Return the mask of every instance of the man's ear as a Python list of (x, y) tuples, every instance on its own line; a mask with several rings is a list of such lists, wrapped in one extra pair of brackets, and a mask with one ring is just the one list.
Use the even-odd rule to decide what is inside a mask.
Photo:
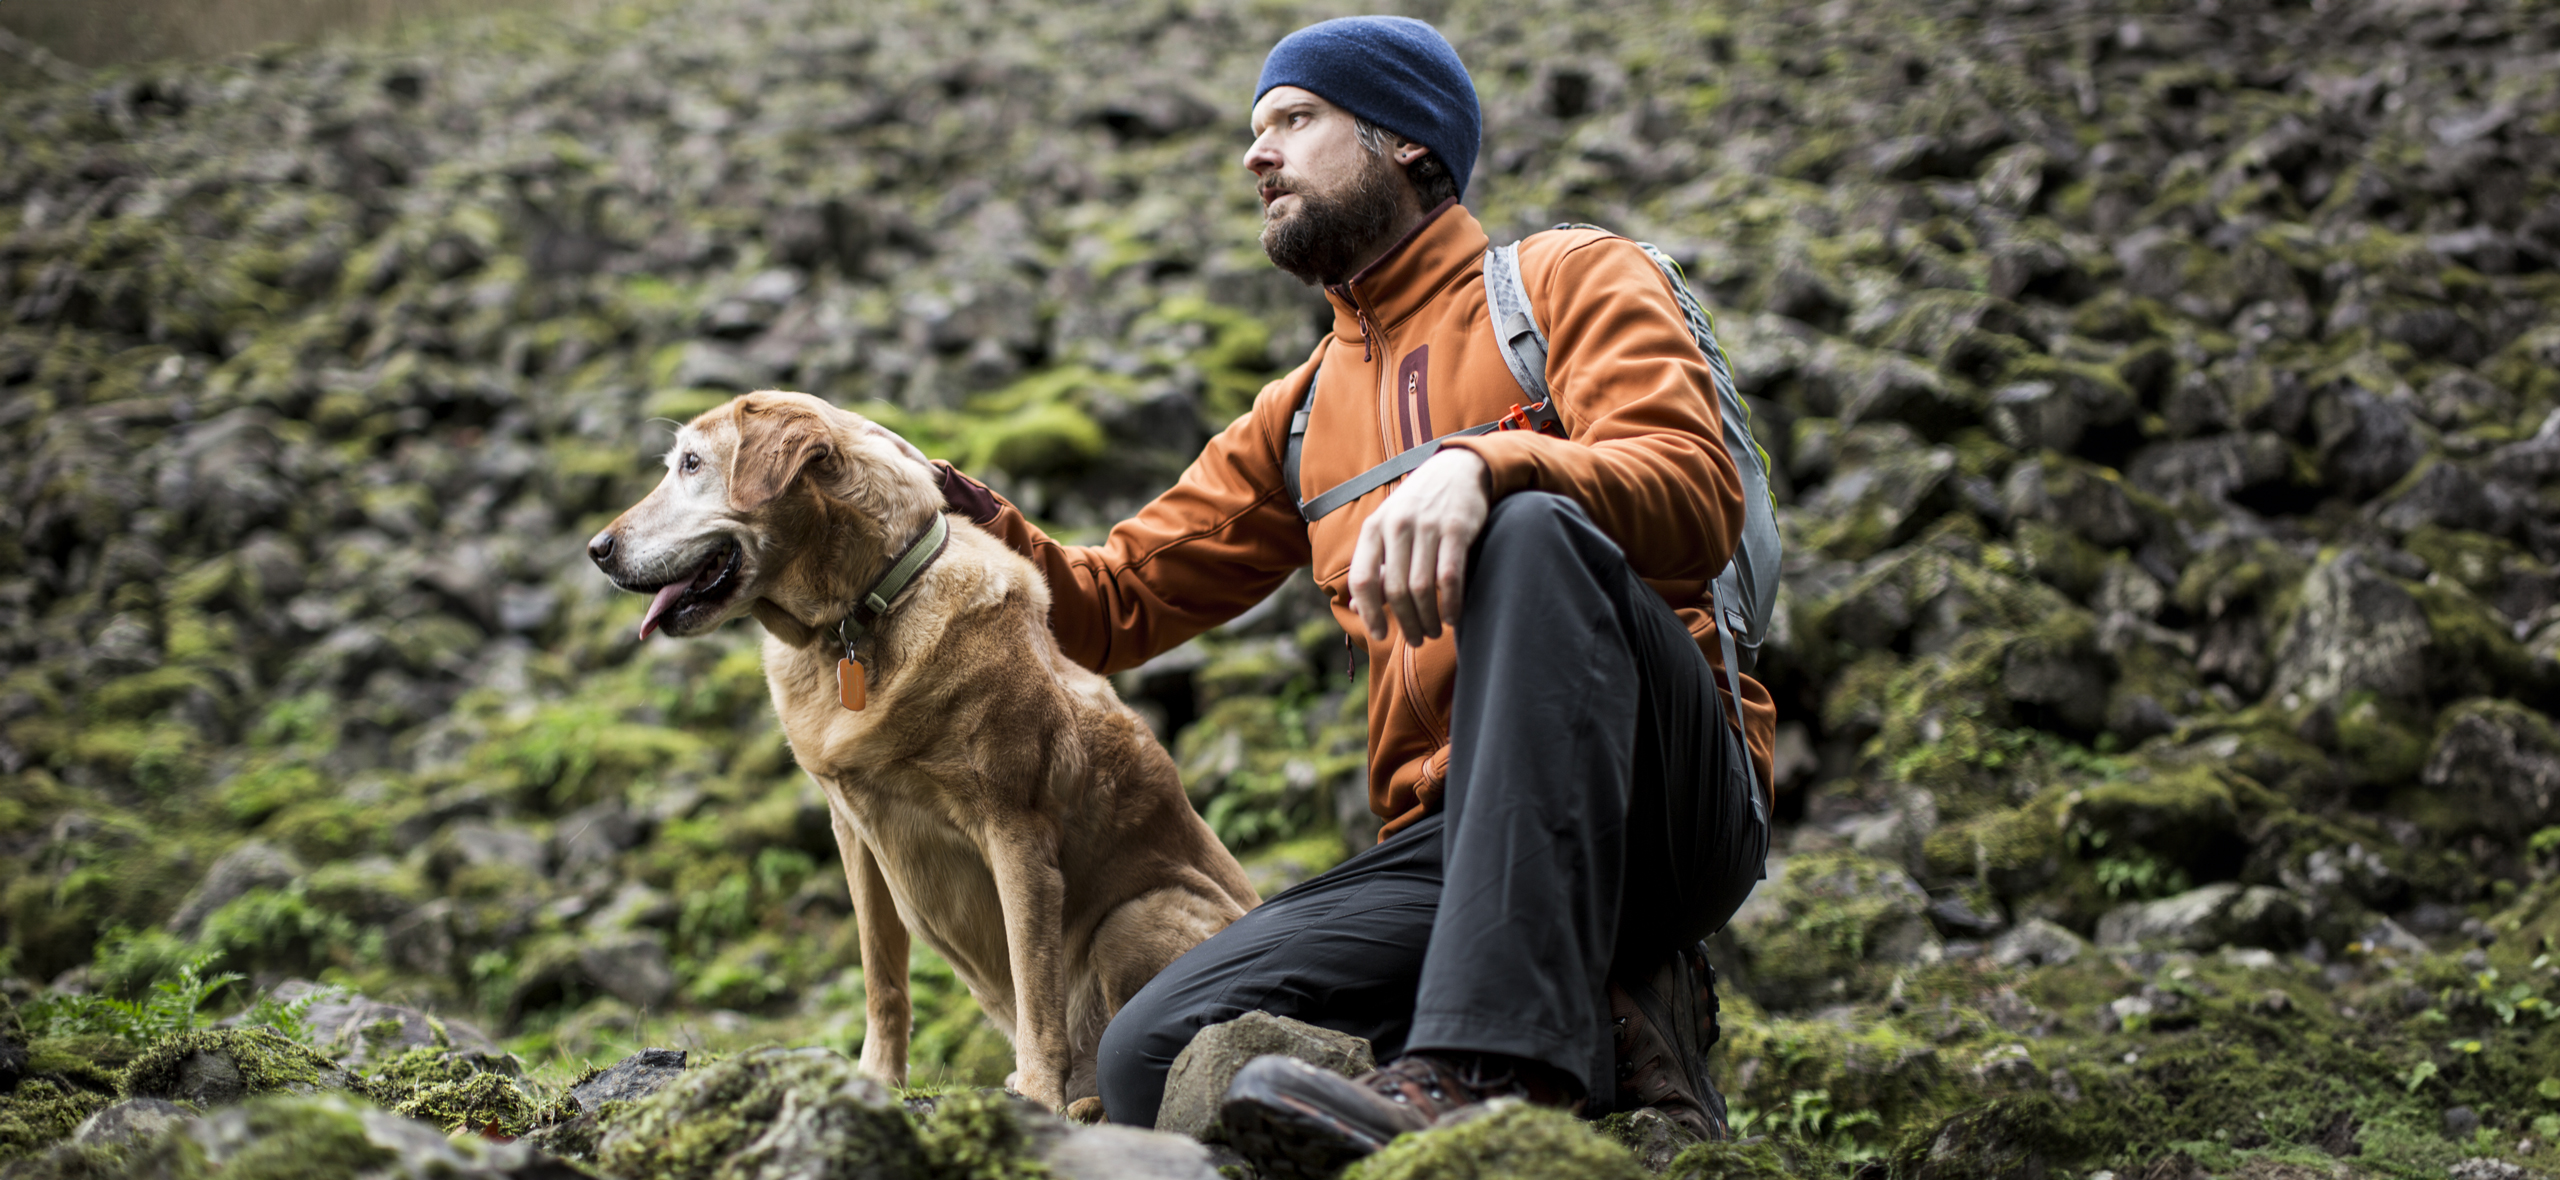
[(727, 485), (732, 510), (749, 511), (764, 505), (790, 486), (808, 464), (827, 460), (834, 453), (830, 432), (819, 416), (801, 407), (776, 404), (750, 397), (741, 400), (738, 412), (739, 440), (732, 457)]

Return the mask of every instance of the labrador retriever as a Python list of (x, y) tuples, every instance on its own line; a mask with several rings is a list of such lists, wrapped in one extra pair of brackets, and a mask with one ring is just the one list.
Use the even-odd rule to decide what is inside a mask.
[[(804, 394), (764, 391), (707, 411), (679, 430), (661, 483), (590, 542), (590, 556), (620, 588), (652, 595), (640, 631), (692, 637), (748, 613), (766, 629), (762, 658), (775, 707), (796, 759), (826, 795), (858, 922), (868, 1024), (859, 1066), (876, 1081), (903, 1086), (911, 1024), (907, 957), (911, 932), (943, 956), (1017, 1050), (1016, 1089), (1054, 1109), (1096, 1094), (1096, 1046), (1110, 1016), (1166, 964), (1258, 903), (1239, 865), (1188, 803), (1169, 755), (1103, 678), (1065, 659), (1048, 629), (1049, 591), (1038, 569), (985, 531), (944, 512), (934, 476), (859, 416)], [(871, 594), (940, 518), (948, 541), (885, 603)], [(839, 623), (860, 604), (886, 610), (863, 626)]]

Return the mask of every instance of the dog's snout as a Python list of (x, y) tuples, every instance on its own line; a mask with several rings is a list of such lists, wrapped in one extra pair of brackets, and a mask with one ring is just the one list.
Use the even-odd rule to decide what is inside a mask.
[(614, 557), (617, 547), (617, 539), (612, 531), (609, 529), (596, 535), (588, 544), (587, 551), (591, 559), (600, 566), (604, 566)]

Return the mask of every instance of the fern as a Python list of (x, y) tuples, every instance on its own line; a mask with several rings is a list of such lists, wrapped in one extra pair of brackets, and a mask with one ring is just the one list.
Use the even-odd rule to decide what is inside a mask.
[(279, 1001), (272, 994), (261, 997), (246, 1014), (245, 1023), (250, 1026), (265, 1025), (298, 1042), (308, 1043), (312, 1037), (306, 1013), (321, 1000), (339, 997), (344, 990), (336, 987), (317, 987), (290, 1001)]
[(220, 955), (207, 954), (182, 962), (168, 975), (154, 982), (149, 991), (137, 1001), (90, 995), (43, 995), (21, 1008), (21, 1018), (31, 1038), (77, 1035), (106, 1035), (139, 1046), (196, 1029), (199, 1009), (214, 992), (245, 977), (231, 971), (209, 976), (203, 973)]

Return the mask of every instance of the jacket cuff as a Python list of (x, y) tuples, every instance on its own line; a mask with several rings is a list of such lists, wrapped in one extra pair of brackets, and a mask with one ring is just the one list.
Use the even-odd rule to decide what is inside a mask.
[(946, 461), (936, 460), (932, 462), (947, 508), (963, 515), (974, 523), (983, 526), (993, 523), (1001, 512), (1001, 503), (987, 487), (959, 472)]

